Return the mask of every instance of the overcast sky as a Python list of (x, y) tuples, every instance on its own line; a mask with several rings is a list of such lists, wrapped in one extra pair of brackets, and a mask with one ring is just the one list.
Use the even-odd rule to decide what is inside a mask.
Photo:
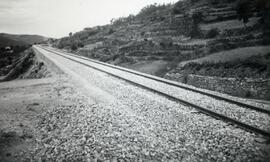
[(69, 32), (74, 32), (79, 31), (86, 27), (108, 24), (111, 19), (138, 13), (144, 6), (155, 3), (161, 4), (166, 3), (173, 3), (178, 0), (0, 0), (0, 32), (19, 34), (38, 34), (50, 37), (58, 38), (60, 37), (67, 36)]

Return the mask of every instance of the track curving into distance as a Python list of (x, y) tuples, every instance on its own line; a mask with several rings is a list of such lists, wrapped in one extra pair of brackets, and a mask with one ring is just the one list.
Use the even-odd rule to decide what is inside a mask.
[(130, 83), (134, 85), (148, 90), (154, 93), (158, 94), (167, 98), (171, 100), (185, 104), (194, 108), (203, 113), (215, 118), (235, 125), (247, 131), (248, 131), (268, 137), (270, 137), (270, 132), (264, 130), (237, 120), (222, 114), (220, 114), (207, 108), (201, 106), (182, 99), (173, 96), (152, 88), (144, 85), (122, 77), (104, 70), (85, 63), (79, 61), (66, 56), (64, 55), (67, 55), (81, 59), (96, 63), (105, 66), (123, 71), (136, 75), (164, 83), (173, 86), (191, 91), (212, 97), (216, 99), (221, 100), (244, 107), (250, 109), (255, 110), (259, 112), (264, 113), (269, 115), (270, 111), (265, 109), (234, 100), (206, 92), (200, 90), (194, 89), (180, 85), (181, 84), (174, 83), (170, 81), (167, 81), (164, 79), (152, 76), (146, 74), (142, 74), (137, 72), (112, 65), (87, 58), (64, 52), (57, 52), (50, 49), (39, 46), (41, 48), (52, 53), (56, 54), (65, 58), (86, 66), (110, 75), (114, 77), (125, 81)]

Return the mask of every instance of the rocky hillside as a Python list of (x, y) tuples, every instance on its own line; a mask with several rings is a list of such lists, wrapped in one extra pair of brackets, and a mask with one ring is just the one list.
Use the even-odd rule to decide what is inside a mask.
[[(70, 35), (55, 42), (54, 46), (72, 51), (78, 54), (114, 64), (171, 79), (175, 79), (172, 75), (182, 76), (187, 74), (191, 74), (207, 76), (240, 78), (246, 77), (257, 78), (270, 78), (269, 68), (270, 22), (270, 3), (266, 0), (222, 0), (218, 1), (210, 0), (183, 0), (174, 4), (160, 5), (151, 5), (142, 9), (139, 14), (113, 20), (109, 25), (86, 28), (82, 31)], [(252, 48), (253, 53), (246, 54), (248, 48)], [(238, 55), (224, 56), (232, 52)], [(226, 61), (215, 58), (227, 58)], [(236, 68), (237, 72), (232, 73)]]
[(38, 59), (38, 58), (35, 54), (32, 48), (22, 47), (21, 47), (20, 51), (18, 50), (13, 53), (0, 53), (0, 82), (11, 81), (9, 80), (20, 79), (25, 79), (42, 78), (46, 77), (51, 76), (51, 74), (47, 67), (42, 60)]

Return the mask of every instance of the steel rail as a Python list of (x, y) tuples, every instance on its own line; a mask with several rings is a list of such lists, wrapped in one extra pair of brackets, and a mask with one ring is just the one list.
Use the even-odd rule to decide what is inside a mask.
[[(154, 76), (151, 76), (147, 74), (142, 74), (135, 71), (134, 71), (120, 67), (98, 61), (92, 59), (79, 56), (65, 52), (62, 52), (62, 53), (85, 60), (91, 61), (95, 63), (103, 65), (109, 67), (113, 68), (130, 73), (144, 77), (150, 79), (157, 81), (173, 86), (191, 91), (205, 95), (212, 97), (216, 99), (225, 101), (230, 103), (235, 104), (239, 106), (247, 108), (264, 113), (269, 114), (270, 116), (270, 110), (264, 109), (253, 105), (247, 104), (246, 103), (234, 100), (224, 97), (214, 94), (204, 91), (181, 85), (170, 81), (165, 80), (165, 79)], [(46, 50), (51, 51), (50, 49), (46, 49)], [(55, 52), (54, 50), (53, 52)]]
[[(222, 114), (217, 113), (213, 111), (203, 107), (195, 104), (176, 97), (169, 95), (165, 93), (146, 86), (135, 82), (117, 75), (111, 73), (107, 71), (101, 69), (82, 62), (76, 60), (66, 56), (63, 55), (65, 54), (59, 54), (59, 52), (57, 52), (40, 47), (43, 49), (50, 52), (63, 57), (67, 59), (86, 66), (88, 67), (107, 74), (119, 79), (123, 80), (129, 83), (147, 90), (165, 97), (171, 100), (193, 107), (198, 110), (198, 111), (215, 118), (221, 120), (235, 125), (247, 131), (262, 135), (268, 137), (270, 137), (270, 132), (268, 132), (259, 128), (252, 126), (242, 122), (229, 117)], [(90, 61), (92, 60), (87, 60)]]

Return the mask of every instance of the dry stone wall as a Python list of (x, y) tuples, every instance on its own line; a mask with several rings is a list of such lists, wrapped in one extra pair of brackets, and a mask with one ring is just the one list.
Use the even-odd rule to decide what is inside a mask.
[(259, 79), (243, 78), (245, 79), (228, 78), (212, 77), (196, 75), (191, 74), (187, 75), (177, 74), (167, 74), (165, 77), (168, 79), (174, 80), (201, 88), (220, 92), (228, 94), (235, 96), (253, 98), (257, 99), (270, 100), (270, 79)]

